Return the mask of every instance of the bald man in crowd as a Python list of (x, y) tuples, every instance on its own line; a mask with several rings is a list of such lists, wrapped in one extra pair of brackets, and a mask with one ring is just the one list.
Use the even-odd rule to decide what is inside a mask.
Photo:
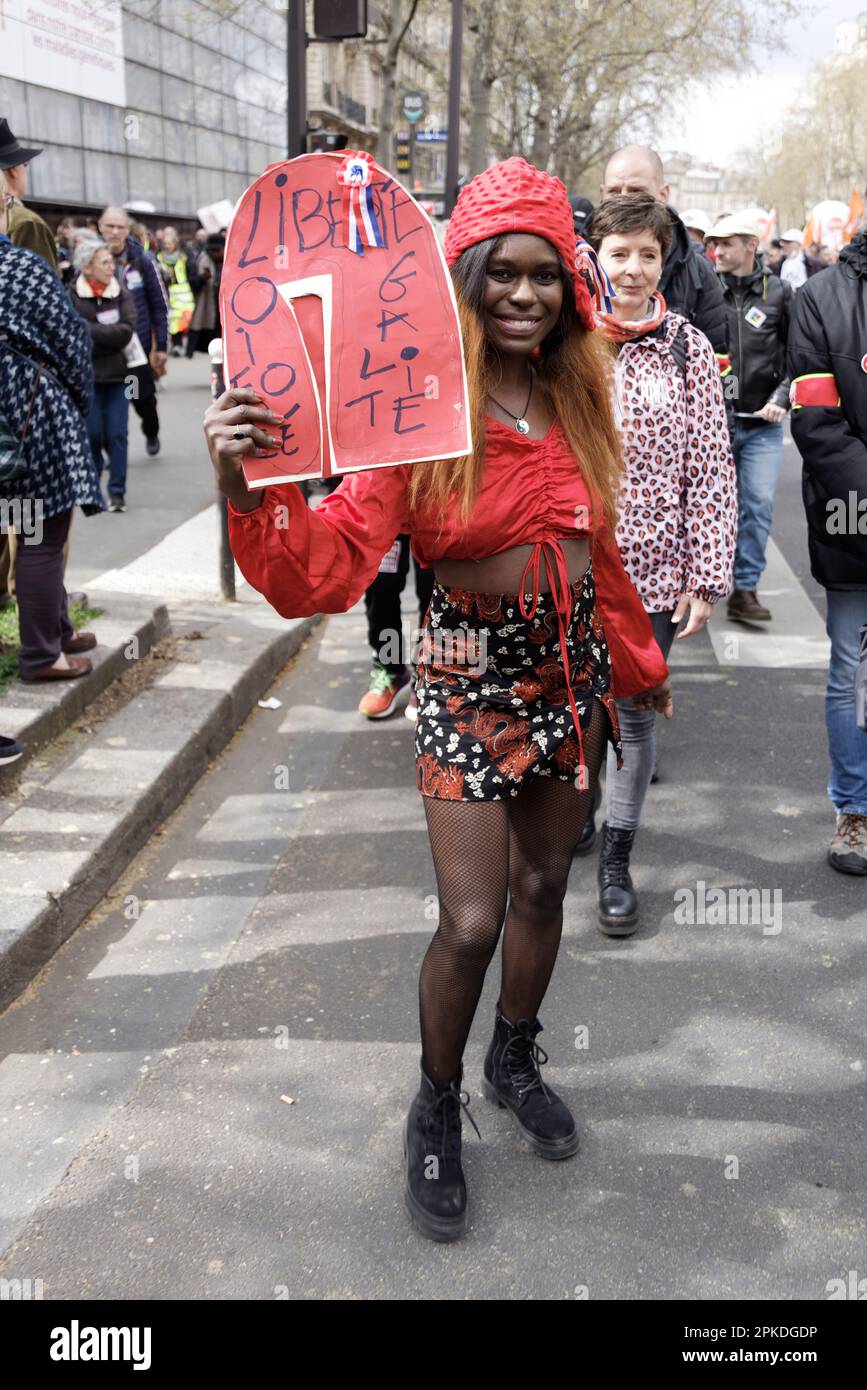
[(148, 357), (148, 363), (130, 369), (138, 380), (138, 388), (133, 399), (133, 405), (141, 421), (148, 455), (153, 456), (160, 452), (159, 425), (157, 407), (156, 378), (165, 373), (167, 353), (168, 303), (162, 278), (152, 258), (132, 236), (130, 217), (125, 208), (107, 207), (100, 216), (98, 230), (115, 257), (116, 274), (119, 280), (131, 293), (136, 307), (138, 336)]
[[(672, 245), (664, 266), (659, 288), (669, 309), (684, 316), (703, 332), (710, 341), (724, 372), (728, 367), (728, 332), (724, 300), (713, 266), (698, 244), (693, 241), (678, 214), (669, 205), (668, 212), (672, 226)], [(663, 165), (658, 153), (648, 146), (630, 145), (617, 150), (607, 161), (600, 190), (600, 202), (609, 197), (625, 193), (649, 193), (668, 206), (670, 190), (665, 178)]]

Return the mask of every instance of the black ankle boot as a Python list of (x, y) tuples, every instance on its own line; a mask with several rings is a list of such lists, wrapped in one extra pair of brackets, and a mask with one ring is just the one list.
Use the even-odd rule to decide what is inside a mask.
[(533, 1149), (543, 1157), (556, 1160), (572, 1156), (579, 1148), (579, 1137), (572, 1115), (563, 1101), (541, 1081), (538, 1064), (548, 1062), (548, 1056), (534, 1040), (543, 1027), (537, 1017), (532, 1023), (523, 1018), (513, 1026), (496, 1007), (494, 1035), (484, 1063), (483, 1094), (500, 1106), (511, 1110)]
[(588, 815), (580, 837), (573, 851), (574, 855), (583, 855), (589, 853), (595, 846), (597, 835), (595, 817), (601, 802), (601, 787), (598, 781), (597, 783), (590, 812)]
[(403, 1149), (406, 1162), (405, 1202), (411, 1217), (422, 1234), (430, 1239), (443, 1242), (457, 1239), (465, 1233), (467, 1222), (467, 1192), (461, 1161), (461, 1105), (465, 1108), (474, 1129), (479, 1132), (467, 1106), (469, 1095), (459, 1089), (464, 1074), (462, 1066), (459, 1075), (443, 1087), (436, 1087), (422, 1068), (420, 1089), (412, 1103), (404, 1126)]
[(636, 831), (609, 827), (606, 822), (602, 827), (603, 839), (598, 868), (598, 917), (600, 928), (604, 934), (611, 936), (628, 936), (637, 930), (638, 916), (638, 902), (629, 872), (629, 859)]

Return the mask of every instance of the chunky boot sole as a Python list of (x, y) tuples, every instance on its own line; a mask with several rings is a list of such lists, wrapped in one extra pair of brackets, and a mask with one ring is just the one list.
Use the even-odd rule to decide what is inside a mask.
[(579, 1149), (580, 1141), (577, 1129), (571, 1138), (558, 1141), (546, 1141), (531, 1133), (522, 1123), (518, 1114), (506, 1100), (502, 1099), (499, 1093), (486, 1076), (482, 1078), (482, 1094), (501, 1108), (508, 1109), (513, 1116), (527, 1141), (536, 1153), (547, 1159), (556, 1161), (572, 1157)]
[(624, 937), (634, 934), (638, 928), (638, 911), (626, 917), (622, 916), (610, 916), (598, 910), (598, 923), (600, 931), (604, 934), (611, 937)]
[[(467, 1231), (467, 1210), (454, 1217), (438, 1217), (427, 1211), (417, 1200), (411, 1190), (407, 1170), (405, 1189), (405, 1205), (413, 1223), (422, 1235), (429, 1239), (440, 1242), (448, 1242), (460, 1239)], [(403, 1131), (403, 1153), (405, 1162), (407, 1161), (407, 1117)]]

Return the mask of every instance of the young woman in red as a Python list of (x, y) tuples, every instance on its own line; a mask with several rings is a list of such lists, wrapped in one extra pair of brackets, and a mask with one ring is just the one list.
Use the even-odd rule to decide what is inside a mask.
[(563, 184), (520, 159), (511, 159), (474, 179), (462, 192), (447, 230), (446, 250), (461, 314), (475, 449), (468, 458), (353, 472), (313, 512), (291, 484), (248, 494), (241, 473), (241, 456), (274, 446), (264, 426), (278, 423), (250, 390), (227, 391), (206, 413), (205, 430), (219, 485), (229, 499), (231, 545), (244, 576), (285, 616), (345, 611), (357, 604), (397, 534), (409, 532), (414, 553), (436, 576), (418, 663), (417, 780), (424, 803), (438, 886), (440, 919), (420, 972), (421, 1083), (405, 1124), (406, 1204), (420, 1231), (434, 1240), (454, 1240), (466, 1229), (466, 1187), (460, 1161), (463, 1053), (486, 973), (503, 927), (502, 982), (482, 1086), (487, 1097), (510, 1109), (536, 1153), (553, 1160), (576, 1153), (578, 1134), (568, 1106), (540, 1079), (539, 1012), (557, 957), (569, 867), (593, 798), (608, 741), (620, 752), (615, 696), (635, 696), (642, 705), (672, 715), (667, 668), (613, 541), (620, 463), (603, 345), (597, 339), (587, 281), (577, 263), (572, 213)]

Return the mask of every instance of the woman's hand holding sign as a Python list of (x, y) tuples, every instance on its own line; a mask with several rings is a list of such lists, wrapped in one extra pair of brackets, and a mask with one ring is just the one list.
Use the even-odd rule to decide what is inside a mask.
[(242, 469), (242, 458), (271, 452), (280, 447), (280, 441), (260, 426), (267, 424), (282, 424), (281, 417), (267, 408), (253, 389), (237, 387), (226, 391), (211, 404), (204, 416), (204, 430), (212, 463), (219, 488), (239, 511), (250, 511), (258, 506), (262, 496), (261, 488), (251, 493), (247, 488)]

